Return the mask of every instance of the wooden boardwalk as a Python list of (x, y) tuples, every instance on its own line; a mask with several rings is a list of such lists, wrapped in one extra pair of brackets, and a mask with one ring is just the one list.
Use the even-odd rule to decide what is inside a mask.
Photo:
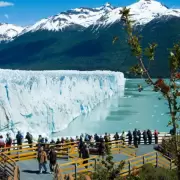
[[(52, 180), (53, 176), (52, 174), (38, 174), (38, 164), (37, 160), (31, 160), (27, 161), (20, 161), (16, 163), (20, 166), (21, 174), (20, 172), (21, 178), (23, 180)], [(153, 151), (153, 145), (140, 145), (137, 151), (137, 156), (142, 155)], [(130, 158), (130, 157), (123, 154), (114, 154), (113, 157), (115, 162), (118, 162), (122, 160), (126, 160)], [(57, 161), (61, 164), (72, 162), (71, 158), (70, 160), (59, 160)], [(69, 168), (73, 166), (71, 166), (66, 167)], [(93, 156), (94, 155), (90, 156), (93, 157)], [(73, 172), (72, 170), (71, 172)]]
[[(120, 139), (119, 141), (112, 141), (108, 143), (110, 145), (112, 154), (114, 158), (115, 163), (119, 163), (121, 160), (125, 160), (126, 162), (124, 170), (125, 175), (131, 171), (133, 167), (136, 168), (141, 167), (145, 163), (149, 162), (157, 165), (157, 157), (159, 158), (158, 165), (163, 166), (167, 168), (175, 166), (169, 163), (170, 161), (155, 152), (153, 148), (154, 145), (140, 145), (138, 149), (133, 146), (123, 145), (123, 143)], [(22, 146), (22, 150), (20, 147), (11, 147), (11, 155), (8, 156), (11, 160), (16, 161), (16, 163), (20, 168), (21, 173), (20, 174), (20, 179), (25, 180), (53, 180), (53, 174), (38, 174), (38, 168), (39, 170), (37, 159), (37, 144), (33, 144), (32, 149), (26, 144)], [(70, 173), (75, 174), (76, 170), (79, 172), (87, 171), (84, 167), (82, 159), (78, 159), (78, 152), (77, 143), (64, 143), (66, 144), (53, 145), (58, 153), (58, 163), (62, 170), (65, 175)], [(89, 162), (89, 165), (93, 165), (89, 169), (89, 171), (93, 171), (94, 164), (98, 162), (99, 157), (97, 156), (91, 155)], [(5, 148), (3, 154), (8, 155), (8, 153)], [(46, 144), (47, 148), (52, 145)], [(163, 136), (159, 139), (162, 140)], [(76, 164), (76, 167), (73, 165)], [(131, 169), (127, 168), (131, 167)]]

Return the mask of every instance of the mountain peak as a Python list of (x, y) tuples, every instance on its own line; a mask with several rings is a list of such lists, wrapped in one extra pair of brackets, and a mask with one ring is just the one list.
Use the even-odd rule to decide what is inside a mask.
[(22, 32), (24, 28), (20, 26), (15, 25), (6, 23), (0, 23), (0, 41), (5, 40), (9, 40), (16, 36), (17, 36)]
[(104, 4), (102, 8), (109, 9), (107, 10), (111, 10), (115, 9), (114, 6), (113, 6), (108, 2)]
[(108, 2), (103, 5), (106, 7), (111, 7), (111, 4)]

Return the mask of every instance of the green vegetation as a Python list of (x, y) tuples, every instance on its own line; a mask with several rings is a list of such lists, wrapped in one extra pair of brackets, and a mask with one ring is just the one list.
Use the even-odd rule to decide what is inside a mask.
[[(4, 68), (42, 70), (68, 69), (89, 70), (108, 70), (121, 71), (125, 73), (128, 71), (130, 66), (134, 65), (135, 59), (130, 53), (130, 49), (125, 41), (127, 37), (127, 35), (123, 28), (122, 23), (118, 22), (109, 27), (101, 28), (97, 31), (95, 31), (96, 27), (94, 28), (83, 29), (79, 27), (74, 27), (74, 29), (67, 29), (61, 32), (41, 31), (26, 34), (7, 44), (0, 44), (0, 68)], [(155, 20), (140, 28), (141, 29), (136, 28), (136, 32), (142, 34), (142, 47), (147, 47), (148, 43), (156, 42), (159, 44), (156, 50), (156, 54), (155, 58), (159, 61), (152, 61), (150, 71), (153, 77), (163, 76), (168, 76), (168, 55), (167, 48), (172, 47), (173, 43), (179, 39), (180, 25), (180, 19), (175, 17), (168, 18), (166, 17), (159, 20)], [(115, 35), (119, 37), (119, 41), (115, 44), (112, 44), (112, 40)], [(126, 77), (133, 77), (135, 76), (128, 73), (127, 72)], [(157, 67), (162, 67), (160, 72)], [(145, 58), (145, 64), (149, 62)]]
[[(180, 72), (179, 74), (180, 66), (180, 44), (174, 44), (173, 48), (170, 50), (169, 55), (167, 59), (169, 59), (169, 82), (166, 82), (164, 79), (160, 78), (153, 82), (152, 78), (150, 68), (153, 61), (157, 59), (155, 55), (156, 50), (158, 46), (157, 44), (153, 42), (148, 44), (149, 45), (145, 48), (141, 45), (142, 37), (136, 34), (132, 27), (132, 23), (133, 23), (130, 19), (130, 9), (124, 8), (121, 12), (123, 24), (125, 25), (128, 37), (127, 36), (127, 41), (130, 48), (133, 56), (136, 58), (135, 65), (130, 68), (130, 71), (133, 75), (142, 77), (148, 85), (152, 86), (152, 90), (156, 92), (161, 94), (168, 103), (169, 107), (169, 113), (170, 119), (168, 125), (173, 127), (175, 135), (173, 135), (171, 139), (162, 143), (166, 150), (172, 153), (175, 160), (175, 164), (177, 165), (177, 170), (169, 170), (162, 168), (154, 167), (150, 164), (145, 164), (137, 175), (132, 175), (126, 178), (132, 180), (180, 180), (180, 152), (178, 136), (176, 134), (177, 130), (179, 127), (179, 123), (180, 118), (179, 114), (180, 110), (179, 100), (180, 92), (180, 87), (177, 83), (180, 79)], [(112, 157), (106, 159), (104, 167), (101, 165), (96, 172), (92, 174), (92, 179), (95, 180), (108, 179), (117, 180), (124, 179), (118, 175), (123, 168), (123, 160), (118, 167), (114, 166), (114, 162), (112, 161)], [(121, 38), (115, 37), (113, 39), (113, 44)], [(146, 57), (146, 61), (148, 58), (148, 63), (145, 63), (144, 57)], [(157, 68), (160, 70), (160, 67)], [(141, 85), (138, 86), (141, 87)]]
[[(115, 166), (112, 158), (107, 157), (105, 161), (101, 164), (97, 166), (97, 170), (93, 173), (90, 176), (92, 180), (178, 180), (176, 170), (170, 170), (163, 168), (157, 167), (157, 168), (155, 167), (151, 164), (145, 164), (142, 168), (138, 173), (138, 175), (133, 174), (129, 176), (125, 177), (120, 177), (120, 175), (119, 175), (123, 168), (124, 164), (123, 160), (119, 165), (120, 166)], [(77, 180), (85, 180), (84, 176), (82, 176)]]
[[(130, 68), (131, 73), (140, 75), (144, 78), (145, 78), (145, 82), (152, 87), (155, 92), (159, 92), (165, 99), (168, 103), (170, 119), (168, 125), (173, 127), (174, 133), (171, 140), (167, 142), (168, 150), (172, 152), (175, 159), (175, 162), (177, 166), (177, 171), (178, 179), (180, 180), (180, 151), (178, 143), (176, 134), (179, 127), (180, 113), (180, 106), (179, 101), (180, 91), (180, 87), (177, 83), (180, 79), (180, 43), (174, 44), (173, 48), (169, 50), (169, 57), (168, 55), (169, 63), (169, 82), (166, 82), (164, 79), (160, 78), (156, 81), (153, 81), (149, 70), (151, 63), (151, 62), (155, 60), (155, 53), (157, 46), (157, 44), (153, 42), (149, 44), (147, 48), (143, 49), (141, 45), (141, 40), (140, 42), (141, 37), (137, 35), (133, 32), (130, 10), (125, 7), (121, 12), (122, 16), (122, 19), (126, 27), (126, 29), (128, 36), (128, 43), (131, 49), (132, 54), (136, 57), (136, 65)], [(144, 62), (144, 56), (148, 58), (149, 62), (149, 66), (147, 68)], [(160, 66), (159, 69), (160, 71)]]
[(139, 174), (138, 176), (131, 176), (127, 179), (130, 180), (175, 180), (179, 179), (177, 177), (176, 171), (172, 170), (170, 170), (158, 167), (158, 168), (153, 167), (151, 164), (145, 164), (142, 168), (142, 169)]

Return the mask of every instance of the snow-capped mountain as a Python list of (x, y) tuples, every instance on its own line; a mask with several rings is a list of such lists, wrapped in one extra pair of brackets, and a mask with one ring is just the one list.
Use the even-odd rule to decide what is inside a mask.
[[(69, 10), (65, 12), (60, 12), (62, 13), (41, 20), (37, 22), (33, 25), (25, 28), (11, 25), (7, 24), (0, 25), (0, 40), (10, 39), (18, 35), (21, 35), (28, 32), (34, 32), (39, 30), (43, 30), (56, 31), (62, 30), (73, 25), (77, 25), (86, 28), (92, 25), (102, 26), (106, 26), (114, 23), (120, 20), (121, 16), (120, 15), (120, 11), (123, 7), (113, 7), (111, 4), (107, 3), (99, 8), (85, 8), (83, 7)], [(126, 7), (131, 9), (132, 19), (135, 20), (135, 25), (144, 25), (154, 19), (163, 16), (175, 16), (180, 17), (180, 9), (171, 9), (158, 2), (154, 0), (140, 0), (140, 1)]]
[[(122, 8), (123, 7), (114, 7), (110, 5), (112, 4), (107, 3), (103, 6), (98, 8), (78, 8), (70, 10), (66, 12), (63, 12), (59, 14), (39, 21), (32, 26), (29, 27), (24, 30), (23, 33), (30, 31), (44, 30), (48, 30), (57, 31), (64, 29), (64, 28), (75, 24), (86, 28), (92, 25), (108, 25), (120, 20), (120, 13), (119, 13)], [(141, 25), (145, 24), (149, 22), (155, 18), (160, 17), (164, 15), (171, 15), (180, 17), (180, 10), (170, 9), (163, 5), (161, 3), (154, 0), (140, 0), (140, 1), (131, 5), (126, 7), (131, 8), (132, 19), (135, 20), (135, 24), (139, 24)]]
[(11, 24), (3, 23), (1, 24), (0, 22), (0, 41), (3, 41), (10, 40), (14, 37), (18, 36), (23, 30), (25, 28)]
[(86, 28), (94, 24), (100, 20), (101, 18), (102, 17), (114, 10), (116, 8), (107, 3), (103, 6), (98, 8), (85, 8), (85, 7), (73, 9), (69, 10), (48, 18), (43, 19), (39, 21), (33, 25), (25, 29), (22, 33), (28, 32), (29, 31), (46, 30), (50, 30), (57, 31), (62, 30), (67, 27), (73, 25), (79, 25)]

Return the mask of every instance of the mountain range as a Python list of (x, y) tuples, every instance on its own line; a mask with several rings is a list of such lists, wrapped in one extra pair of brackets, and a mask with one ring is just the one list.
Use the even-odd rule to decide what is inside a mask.
[[(20, 27), (15, 25), (2, 23), (0, 25), (0, 68), (35, 70), (76, 69), (79, 70), (110, 70), (127, 72), (130, 66), (135, 63), (135, 58), (131, 56), (129, 48), (126, 42), (126, 34), (121, 19), (120, 11), (123, 7), (114, 7), (109, 2), (99, 8), (87, 8), (83, 7), (69, 10), (41, 20), (30, 26), (24, 27)], [(180, 31), (180, 9), (172, 9), (154, 0), (140, 0), (140, 1), (129, 6), (132, 15), (131, 17), (134, 21), (134, 31), (143, 35), (142, 46), (146, 47), (149, 42), (157, 42), (159, 45), (157, 50), (156, 59), (151, 65), (151, 69), (153, 76), (168, 76), (168, 53), (167, 48), (172, 47), (173, 43), (179, 41)], [(118, 44), (112, 45), (112, 40), (114, 36), (120, 36)], [(158, 71), (160, 66), (163, 71)]]

